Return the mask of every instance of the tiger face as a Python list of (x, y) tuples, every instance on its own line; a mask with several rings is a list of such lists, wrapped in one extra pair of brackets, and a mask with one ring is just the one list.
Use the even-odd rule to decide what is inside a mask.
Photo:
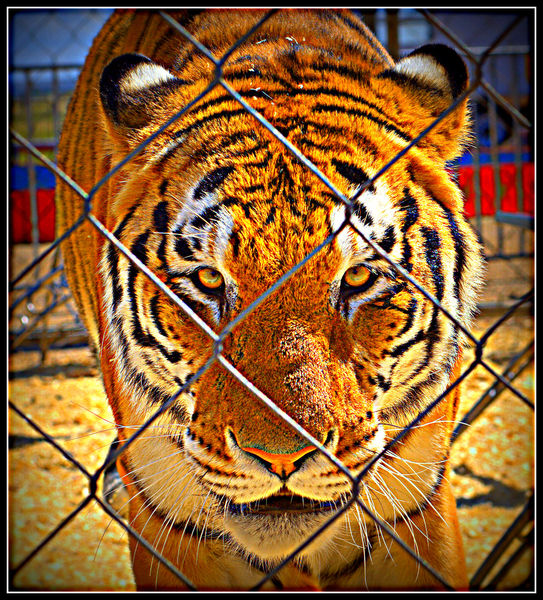
[[(467, 140), (467, 108), (463, 100), (402, 156), (401, 152), (468, 88), (466, 67), (454, 52), (442, 46), (426, 46), (394, 65), (383, 51), (321, 38), (289, 13), (287, 18), (297, 45), (276, 35), (277, 24), (233, 53), (223, 72), (225, 80), (324, 176), (317, 175), (219, 85), (157, 135), (157, 128), (190, 103), (209, 84), (196, 53), (165, 66), (136, 53), (117, 57), (103, 70), (100, 87), (104, 147), (113, 165), (153, 133), (154, 139), (111, 179), (105, 222), (118, 240), (172, 292), (166, 293), (111, 243), (103, 243), (98, 276), (100, 355), (104, 378), (123, 442), (165, 403), (169, 405), (121, 456), (122, 469), (131, 495), (131, 524), (180, 568), (197, 580), (208, 543), (215, 561), (239, 560), (246, 570), (214, 586), (241, 587), (255, 578), (256, 565), (274, 566), (314, 536), (297, 554), (294, 565), (320, 585), (362, 586), (361, 564), (365, 585), (383, 586), (386, 576), (371, 580), (370, 555), (379, 563), (379, 546), (389, 548), (371, 514), (393, 527), (421, 554), (445, 525), (422, 526), (417, 519), (429, 507), (445, 513), (446, 463), (456, 392), (449, 394), (394, 446), (390, 440), (446, 390), (460, 362), (461, 330), (473, 312), (481, 260), (478, 242), (463, 218), (461, 196), (445, 167)], [(441, 531), (426, 550), (438, 568), (449, 568)]]

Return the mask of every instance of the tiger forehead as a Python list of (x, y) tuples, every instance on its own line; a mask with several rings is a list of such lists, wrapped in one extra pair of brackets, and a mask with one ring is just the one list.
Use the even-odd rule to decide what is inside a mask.
[[(351, 222), (374, 240), (391, 239), (390, 231), (397, 219), (394, 208), (398, 201), (398, 188), (406, 178), (407, 161), (398, 160), (376, 184), (371, 179), (395, 149), (390, 142), (383, 149), (376, 147), (371, 130), (362, 140), (351, 134), (338, 138), (312, 129), (311, 121), (298, 115), (281, 133), (306, 157), (308, 164), (301, 160), (275, 136), (254, 122), (250, 128), (244, 116), (213, 116), (213, 137), (208, 130), (193, 131), (163, 160), (152, 169), (162, 181), (158, 194), (170, 200), (168, 211), (173, 222), (172, 231), (183, 240), (177, 243), (181, 256), (191, 261), (212, 264), (220, 268), (227, 256), (230, 264), (242, 260), (265, 262), (278, 275), (293, 266), (326, 240), (332, 240), (348, 219), (345, 199), (356, 197), (351, 208)], [(368, 245), (352, 229), (349, 236), (343, 232), (334, 246), (339, 246), (343, 264), (368, 253)], [(313, 165), (323, 177), (307, 165)]]
[(229, 241), (234, 260), (246, 256), (250, 258), (267, 256), (285, 262), (297, 261), (332, 234), (330, 216), (334, 206), (341, 205), (341, 200), (320, 186), (314, 175), (304, 171), (305, 167), (298, 165), (294, 166), (282, 155), (277, 154), (269, 159), (265, 168), (253, 168), (243, 165), (218, 167), (205, 174), (192, 189), (187, 201), (192, 204), (191, 210), (196, 216), (191, 218), (192, 224), (205, 229), (214, 225), (219, 229), (226, 221), (230, 221)]
[[(190, 153), (190, 157), (183, 151), (172, 157), (162, 184), (161, 194), (168, 186), (170, 194), (174, 194), (181, 205), (187, 201), (196, 212), (199, 204), (203, 205), (206, 197), (213, 195), (216, 199), (215, 203), (227, 207), (234, 207), (248, 215), (254, 213), (253, 220), (265, 214), (267, 221), (276, 210), (294, 217), (311, 219), (314, 212), (321, 208), (328, 213), (332, 208), (349, 203), (348, 199), (363, 190), (374, 193), (375, 187), (370, 178), (378, 171), (383, 159), (376, 161), (377, 150), (366, 141), (362, 148), (355, 143), (331, 144), (327, 138), (319, 139), (323, 146), (316, 148), (314, 142), (303, 134), (304, 123), (300, 122), (296, 127), (282, 132), (300, 150), (306, 161), (300, 160), (277, 139), (245, 132), (230, 136), (221, 129), (214, 137), (217, 147), (216, 153), (211, 139), (203, 157)], [(394, 181), (398, 176), (398, 167), (390, 169)]]

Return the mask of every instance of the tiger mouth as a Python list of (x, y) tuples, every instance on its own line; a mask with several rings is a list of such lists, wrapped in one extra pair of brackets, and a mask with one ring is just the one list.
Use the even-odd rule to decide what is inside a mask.
[(312, 514), (330, 512), (339, 509), (343, 504), (338, 501), (319, 501), (296, 495), (275, 494), (264, 499), (246, 503), (237, 504), (233, 503), (229, 504), (228, 508), (229, 514), (242, 516), (249, 515), (268, 515), (291, 514)]

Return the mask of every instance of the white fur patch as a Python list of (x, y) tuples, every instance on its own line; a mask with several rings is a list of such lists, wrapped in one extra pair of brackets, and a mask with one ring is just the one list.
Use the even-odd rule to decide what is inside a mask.
[(217, 220), (215, 224), (216, 229), (216, 233), (213, 251), (213, 257), (220, 271), (225, 273), (227, 269), (224, 260), (225, 253), (229, 245), (230, 238), (234, 227), (234, 221), (231, 214), (226, 208), (222, 207), (217, 216)]
[(370, 216), (373, 222), (371, 227), (360, 222), (354, 214), (351, 219), (357, 227), (362, 232), (373, 239), (379, 239), (384, 235), (389, 226), (394, 225), (396, 218), (395, 209), (390, 200), (388, 187), (382, 181), (378, 181), (374, 183), (375, 191), (371, 193), (368, 189), (359, 196), (356, 200), (357, 204), (363, 205), (366, 211)]
[(159, 65), (152, 63), (141, 63), (132, 69), (122, 80), (120, 84), (120, 91), (123, 93), (131, 93), (164, 83), (174, 77), (171, 73)]
[(422, 82), (441, 89), (446, 89), (448, 86), (448, 79), (445, 69), (434, 59), (430, 55), (419, 55), (409, 56), (399, 61), (394, 69), (395, 71), (414, 78), (418, 79)]

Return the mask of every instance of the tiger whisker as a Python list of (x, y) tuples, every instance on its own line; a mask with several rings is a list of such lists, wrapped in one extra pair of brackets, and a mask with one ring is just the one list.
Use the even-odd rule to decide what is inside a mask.
[[(383, 491), (385, 488), (389, 499), (396, 512), (396, 509), (410, 530), (415, 545), (416, 547), (416, 542), (414, 533), (412, 529), (411, 524), (429, 541), (427, 524), (423, 513), (420, 513), (425, 527), (426, 533), (421, 530), (414, 522), (412, 518), (410, 518), (406, 508), (402, 506), (396, 495), (394, 494), (394, 490), (381, 478), (382, 487)], [(418, 501), (409, 488), (400, 479), (400, 474), (387, 469), (388, 473), (397, 479), (397, 480), (411, 497), (415, 504), (415, 506), (418, 506)]]
[[(365, 495), (365, 502), (368, 506), (371, 512), (381, 519), (380, 514), (376, 509), (374, 502), (374, 499), (378, 499), (377, 495), (373, 495), (373, 496), (368, 493), (368, 490), (372, 490), (371, 486), (369, 486), (367, 482), (363, 482), (363, 487)], [(380, 537), (384, 546), (387, 547), (381, 527), (377, 526), (376, 530), (378, 538)]]
[[(153, 544), (155, 547), (158, 541), (162, 536), (162, 532), (167, 526), (171, 518), (170, 530), (176, 520), (181, 509), (190, 496), (190, 494), (184, 497), (183, 502), (177, 505), (177, 500), (182, 496), (187, 488), (194, 480), (194, 474), (191, 474), (189, 469), (189, 472), (185, 472), (185, 477), (187, 481), (183, 488), (181, 489), (169, 510), (154, 539)], [(187, 465), (181, 463), (178, 467), (167, 472), (169, 477), (163, 485), (148, 498), (149, 504), (152, 500), (155, 505), (157, 511), (160, 506), (160, 501), (157, 501), (161, 492), (163, 492), (165, 486), (171, 481), (172, 477)], [(150, 565), (150, 573), (151, 575), (153, 563), (155, 558), (153, 555)], [(143, 530), (146, 527), (154, 511), (150, 515), (145, 524)], [(166, 535), (162, 549), (163, 552), (167, 536)], [(158, 563), (157, 568), (157, 572), (160, 565)]]
[[(164, 548), (172, 528), (178, 517), (179, 513), (190, 496), (190, 494), (185, 496), (184, 497), (182, 502), (178, 503), (179, 498), (183, 497), (183, 495), (188, 486), (194, 481), (194, 477), (189, 473), (187, 473), (188, 480), (186, 484), (178, 494), (174, 500), (157, 533), (153, 542), (153, 546), (157, 547), (162, 535), (166, 534), (162, 545), (161, 552), (164, 552)], [(156, 576), (158, 577), (158, 571), (161, 565), (157, 562)], [(156, 495), (152, 498), (156, 501)]]
[[(445, 520), (438, 510), (431, 503), (427, 503), (434, 511), (439, 518), (446, 524)], [(412, 470), (410, 474), (417, 476), (422, 484), (428, 484), (428, 481), (422, 478), (422, 476), (417, 472)], [(447, 462), (445, 459), (433, 463), (437, 466)], [(425, 465), (427, 464), (431, 465), (425, 470), (435, 471), (431, 469), (432, 463), (413, 463), (416, 464), (421, 464)], [(397, 459), (405, 463), (409, 462), (402, 457), (397, 457)], [(390, 470), (395, 468), (387, 462), (387, 466)], [(402, 474), (398, 471), (396, 471), (396, 474), (405, 477), (406, 475)]]
[(399, 429), (407, 429), (411, 430), (418, 429), (426, 427), (433, 425), (437, 423), (441, 424), (445, 424), (450, 423), (455, 425), (458, 424), (469, 426), (472, 424), (464, 422), (457, 420), (447, 420), (439, 418), (430, 422), (421, 423), (411, 426), (404, 426), (395, 424), (390, 422), (380, 421), (383, 425)]

